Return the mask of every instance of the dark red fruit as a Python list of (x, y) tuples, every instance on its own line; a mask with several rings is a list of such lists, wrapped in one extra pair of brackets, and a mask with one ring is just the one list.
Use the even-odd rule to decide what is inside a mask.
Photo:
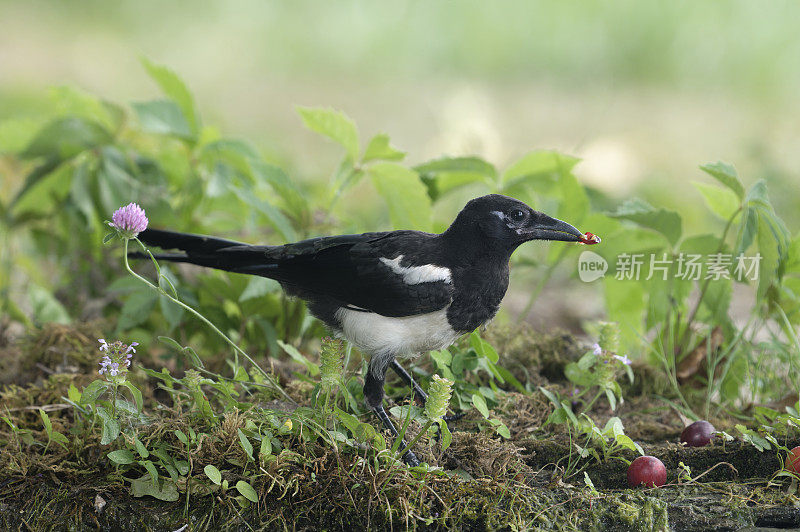
[(785, 466), (787, 470), (796, 474), (800, 476), (800, 445), (791, 450), (785, 462)]
[(597, 244), (601, 242), (600, 237), (589, 232), (586, 232), (580, 242), (584, 244), (591, 245)]
[(684, 429), (681, 434), (680, 441), (691, 447), (701, 447), (709, 444), (716, 430), (712, 424), (704, 420), (700, 420), (691, 424)]
[(666, 469), (664, 465), (658, 458), (651, 456), (640, 456), (633, 461), (630, 465), (627, 472), (627, 479), (630, 487), (634, 487), (644, 485), (651, 487), (661, 487), (666, 481)]

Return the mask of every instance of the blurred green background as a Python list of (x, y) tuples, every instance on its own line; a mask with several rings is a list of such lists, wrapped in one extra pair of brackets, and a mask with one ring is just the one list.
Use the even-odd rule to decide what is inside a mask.
[(767, 175), (786, 187), (800, 172), (800, 161), (794, 155), (800, 139), (798, 112), (800, 85), (800, 6), (795, 2), (646, 2), (498, 1), (432, 2), (206, 1), (0, 2), (3, 23), (0, 35), (0, 118), (37, 115), (49, 86), (76, 85), (112, 101), (141, 100), (158, 92), (139, 66), (140, 55), (178, 71), (194, 91), (207, 121), (223, 125), (227, 133), (249, 137), (308, 177), (329, 169), (337, 155), (326, 153), (295, 117), (294, 104), (333, 106), (347, 112), (365, 132), (388, 131), (414, 162), (442, 154), (478, 154), (501, 166), (532, 148), (555, 148), (585, 158), (578, 175), (623, 197), (635, 187), (669, 190), (680, 203), (691, 190), (675, 181), (699, 177), (697, 164), (719, 158), (735, 163), (743, 176)]
[[(574, 170), (580, 181), (609, 197), (608, 206), (635, 194), (682, 213), (687, 231), (721, 231), (722, 223), (711, 220), (690, 180), (705, 180), (697, 165), (721, 159), (736, 165), (747, 184), (766, 177), (775, 207), (793, 231), (800, 221), (795, 194), (800, 171), (798, 95), (800, 91), (800, 4), (793, 2), (645, 2), (628, 0), (610, 3), (559, 1), (370, 2), (156, 1), (0, 2), (0, 120), (35, 131), (53, 113), (52, 87), (74, 86), (116, 103), (156, 98), (160, 91), (144, 72), (139, 59), (143, 56), (177, 71), (194, 93), (206, 123), (218, 125), (225, 135), (248, 138), (294, 179), (307, 183), (326, 182), (341, 156), (340, 149), (305, 129), (296, 114), (296, 104), (340, 108), (357, 122), (364, 138), (386, 131), (412, 164), (442, 155), (480, 155), (501, 168), (534, 148), (556, 149), (584, 159)], [(383, 204), (353, 201), (366, 221), (379, 219)], [(0, 170), (4, 198), (17, 185)], [(452, 199), (453, 212), (469, 191)]]

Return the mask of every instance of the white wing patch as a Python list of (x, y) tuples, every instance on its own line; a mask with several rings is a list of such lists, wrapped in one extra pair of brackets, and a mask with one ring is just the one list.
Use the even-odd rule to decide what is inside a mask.
[(409, 285), (421, 284), (421, 283), (442, 281), (448, 284), (452, 282), (451, 272), (448, 268), (434, 265), (412, 266), (405, 267), (400, 265), (403, 255), (401, 255), (394, 259), (390, 259), (382, 257), (379, 259), (395, 273), (402, 276), (405, 283)]

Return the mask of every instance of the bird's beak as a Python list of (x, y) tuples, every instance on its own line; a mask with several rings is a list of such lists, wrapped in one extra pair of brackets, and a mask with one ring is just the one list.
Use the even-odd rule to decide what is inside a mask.
[(525, 234), (529, 240), (547, 240), (571, 242), (579, 242), (583, 241), (584, 235), (577, 229), (573, 226), (563, 221), (548, 216), (540, 217), (526, 229)]

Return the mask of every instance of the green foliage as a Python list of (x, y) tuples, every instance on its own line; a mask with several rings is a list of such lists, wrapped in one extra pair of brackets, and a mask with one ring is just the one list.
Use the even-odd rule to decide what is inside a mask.
[[(633, 222), (633, 226), (621, 225), (609, 234), (597, 251), (617, 267), (610, 269), (603, 282), (609, 318), (622, 323), (623, 349), (635, 353), (646, 337), (656, 335), (650, 347), (652, 358), (664, 370), (683, 409), (692, 410), (683, 396), (677, 374), (681, 363), (702, 345), (709, 348), (702, 367), (695, 370), (705, 385), (707, 413), (713, 396), (722, 404), (729, 404), (738, 399), (747, 367), (756, 364), (753, 338), (772, 323), (790, 333), (791, 329), (783, 320), (784, 309), (790, 309), (786, 322), (800, 324), (798, 293), (791, 288), (794, 276), (800, 272), (791, 260), (792, 240), (783, 222), (771, 206), (764, 181), (759, 181), (746, 190), (733, 166), (723, 163), (703, 165), (701, 169), (723, 186), (695, 183), (711, 213), (725, 222), (724, 230), (715, 234), (683, 235), (681, 214), (654, 207), (640, 200), (629, 200), (611, 214), (612, 218)], [(729, 316), (734, 283), (755, 282), (757, 287), (749, 321), (744, 328), (735, 324)], [(624, 269), (619, 256), (634, 257), (638, 255), (643, 261), (638, 279), (632, 279), (632, 268)], [(689, 275), (688, 262), (694, 255), (701, 264), (697, 276)], [(649, 270), (651, 257), (669, 264), (661, 271)], [(766, 391), (782, 378), (778, 374), (774, 380), (760, 382), (761, 390)], [(758, 260), (757, 277), (750, 268), (753, 260)], [(774, 348), (781, 349), (779, 342), (773, 342)], [(797, 363), (787, 356), (790, 366)]]
[(66, 449), (69, 442), (67, 437), (54, 429), (47, 413), (43, 410), (39, 408), (39, 413), (42, 420), (45, 431), (48, 437), (48, 441), (43, 452), (46, 452), (51, 442), (54, 442)]
[(563, 399), (556, 393), (541, 387), (540, 391), (544, 394), (555, 409), (549, 416), (545, 424), (557, 424), (564, 425), (571, 437), (584, 437), (583, 444), (572, 443), (577, 453), (578, 461), (574, 461), (572, 455), (568, 456), (569, 464), (566, 471), (568, 476), (579, 473), (586, 467), (586, 463), (579, 467), (579, 459), (593, 458), (600, 463), (613, 459), (628, 463), (627, 459), (621, 455), (626, 451), (632, 451), (641, 455), (645, 455), (642, 447), (625, 434), (622, 422), (618, 417), (611, 417), (601, 430), (587, 414), (582, 413), (578, 416), (573, 412), (571, 404)]
[[(589, 459), (604, 461), (643, 450), (625, 434), (620, 419), (612, 418), (601, 428), (586, 414), (601, 396), (614, 408), (622, 401), (621, 373), (633, 374), (616, 352), (655, 363), (672, 386), (672, 401), (687, 412), (698, 409), (694, 390), (679, 383), (678, 367), (702, 345), (707, 351), (694, 378), (702, 383), (706, 411), (740, 405), (745, 392), (759, 397), (783, 386), (786, 374), (796, 374), (798, 342), (794, 328), (800, 321), (800, 236), (792, 237), (772, 206), (763, 180), (746, 188), (732, 166), (720, 162), (701, 167), (716, 183), (695, 183), (712, 216), (726, 224), (693, 235), (680, 212), (632, 198), (605, 215), (597, 208), (612, 201), (582, 187), (574, 172), (579, 159), (553, 151), (533, 150), (503, 169), (475, 156), (439, 157), (410, 167), (386, 133), (377, 134), (363, 145), (356, 124), (340, 110), (299, 108), (302, 123), (342, 148), (342, 158), (325, 185), (283, 170), (248, 143), (224, 136), (203, 122), (191, 92), (173, 71), (143, 59), (144, 68), (162, 92), (162, 98), (121, 107), (68, 87), (52, 92), (55, 110), (45, 123), (1, 122), (0, 141), (15, 186), (0, 206), (5, 249), (32, 251), (5, 255), (0, 276), (3, 313), (28, 324), (81, 319), (82, 303), (90, 299), (118, 330), (135, 336), (145, 347), (158, 345), (176, 370), (142, 370), (169, 397), (176, 419), (157, 440), (146, 438), (143, 428), (152, 422), (144, 396), (132, 381), (116, 385), (100, 379), (68, 392), (78, 428), (68, 436), (55, 429), (44, 411), (39, 412), (48, 441), (41, 444), (7, 417), (16, 445), (67, 445), (80, 436), (99, 439), (109, 466), (130, 484), (133, 494), (174, 501), (184, 494), (215, 492), (244, 506), (260, 501), (256, 488), (273, 475), (272, 466), (304, 461), (301, 446), (321, 441), (327, 449), (393, 465), (400, 438), (391, 447), (365, 414), (357, 364), (341, 345), (320, 359), (311, 347), (322, 331), (299, 301), (287, 299), (274, 280), (215, 272), (183, 274), (183, 270), (151, 261), (135, 266), (144, 276), (120, 279), (116, 247), (103, 248), (106, 220), (117, 207), (134, 200), (145, 205), (152, 225), (278, 244), (321, 234), (395, 228), (440, 231), (467, 197), (488, 193), (508, 194), (602, 236), (604, 244), (591, 248), (613, 265), (622, 254), (650, 254), (672, 260), (664, 278), (616, 279), (613, 267), (601, 283), (608, 319), (619, 323), (620, 331), (604, 330), (598, 347), (564, 364), (564, 374), (576, 391), (569, 399), (542, 388), (554, 409), (547, 423), (564, 425), (571, 437), (580, 437), (574, 470)], [(530, 394), (535, 386), (519, 380), (502, 365), (500, 353), (476, 331), (450, 348), (430, 353), (431, 363), (412, 370), (425, 389), (441, 376), (454, 384), (444, 408), (479, 411), (477, 429), (510, 439), (511, 429), (500, 419), (507, 389)], [(762, 257), (748, 324), (732, 321), (735, 261), (722, 279), (689, 281), (676, 275), (680, 255), (757, 254)], [(524, 319), (545, 283), (554, 275), (565, 280), (581, 247), (557, 243), (523, 247), (512, 257), (516, 279), (537, 278), (520, 319)], [(243, 364), (244, 349), (293, 362), (289, 372), (311, 388), (311, 407), (299, 407), (289, 414), (252, 408), (278, 397), (270, 375)], [(759, 411), (760, 429), (738, 428), (743, 439), (763, 449), (777, 448), (778, 438), (795, 433), (800, 423), (796, 409), (782, 413)], [(413, 406), (390, 408), (405, 433), (413, 421), (422, 425), (417, 438), (440, 436), (442, 450), (452, 442), (446, 422)], [(228, 428), (236, 454), (213, 464), (196, 459), (208, 439), (219, 438), (222, 425)], [(386, 203), (376, 220), (348, 214), (351, 206), (371, 196)], [(234, 346), (226, 375), (210, 372), (207, 357)], [(759, 372), (761, 358), (780, 360), (788, 371)], [(52, 257), (52, 271), (44, 272), (32, 257)], [(409, 392), (388, 387), (393, 398)], [(365, 444), (375, 453), (364, 455)]]

